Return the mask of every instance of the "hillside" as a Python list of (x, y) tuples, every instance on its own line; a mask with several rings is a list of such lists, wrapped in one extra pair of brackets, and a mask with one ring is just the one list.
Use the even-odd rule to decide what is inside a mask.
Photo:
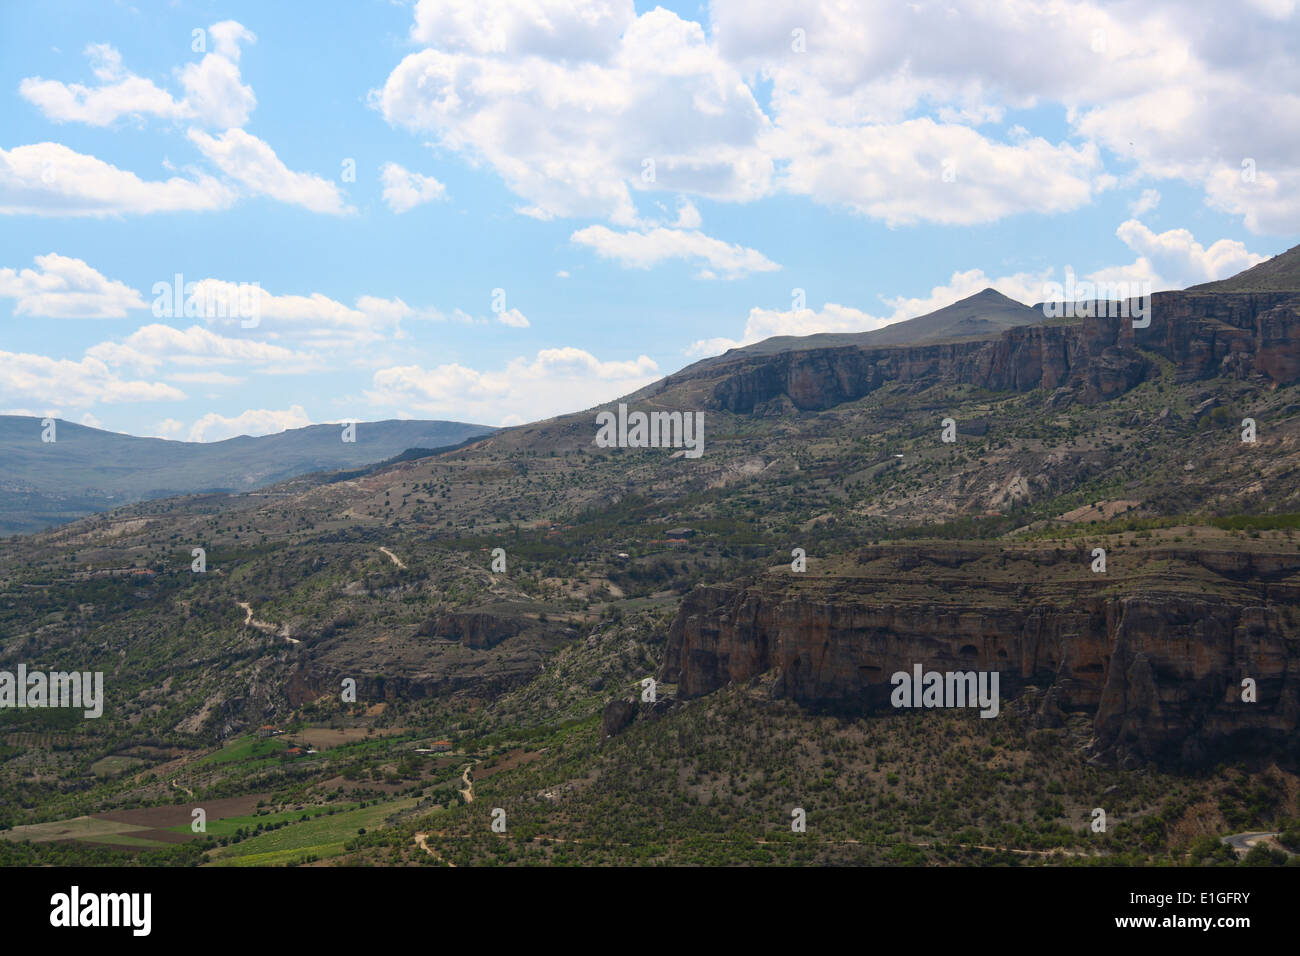
[[(738, 355), (685, 369), (624, 400), (639, 409), (704, 412), (705, 454), (595, 446), (595, 409), (499, 431), (459, 448), (319, 481), (286, 480), (257, 496), (213, 493), (141, 502), (8, 543), (0, 558), (0, 667), (74, 667), (105, 672), (104, 718), (90, 722), (39, 709), (0, 712), (3, 822), (51, 843), (0, 847), (24, 862), (85, 861), (90, 853), (154, 853), (189, 862), (608, 863), (1232, 863), (1221, 835), (1297, 826), (1300, 649), (1300, 312), (1289, 294), (1160, 293), (1148, 329), (1114, 318), (1009, 328), (991, 339), (899, 346), (855, 345)], [(948, 710), (901, 715), (888, 705), (890, 674), (916, 666), (1000, 673), (1004, 680), (996, 719)], [(158, 835), (182, 789), (207, 802), (231, 800), (230, 823), (209, 839)], [(98, 823), (97, 850), (69, 848), (65, 821), (87, 814)], [(790, 839), (792, 808), (808, 811), (808, 840)], [(1104, 836), (1087, 827), (1098, 805), (1115, 821)], [(247, 821), (254, 805), (289, 836)], [(488, 829), (494, 807), (508, 814), (507, 835)], [(191, 571), (191, 548), (206, 548), (207, 572)], [(1242, 679), (1253, 680), (1259, 699), (1242, 700)]]
[(1235, 292), (1300, 291), (1300, 246), (1297, 246), (1226, 279), (1201, 284), (1189, 287), (1188, 292)]
[(60, 420), (56, 422), (55, 442), (43, 443), (41, 419), (17, 416), (0, 416), (0, 535), (29, 532), (135, 501), (201, 491), (246, 491), (309, 472), (357, 467), (388, 459), (408, 449), (445, 447), (493, 431), (490, 427), (451, 422), (403, 420), (357, 423), (355, 443), (342, 442), (339, 425), (316, 425), (258, 437), (243, 436), (210, 443), (184, 442), (124, 435)]
[(697, 364), (709, 364), (721, 358), (766, 355), (789, 351), (844, 347), (882, 346), (994, 337), (1009, 328), (1043, 322), (1043, 314), (990, 288), (986, 289), (933, 312), (870, 331), (851, 333), (821, 333), (805, 336), (775, 336), (754, 344), (729, 351), (723, 356)]

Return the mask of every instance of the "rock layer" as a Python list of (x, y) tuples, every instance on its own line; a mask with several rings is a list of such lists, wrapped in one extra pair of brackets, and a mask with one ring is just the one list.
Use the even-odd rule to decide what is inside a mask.
[[(795, 581), (789, 578), (696, 588), (685, 600), (672, 628), (660, 679), (678, 685), (679, 696), (694, 697), (775, 671), (774, 693), (806, 704), (890, 712), (891, 675), (919, 663), (928, 671), (999, 671), (1002, 697), (1017, 698), (1029, 684), (1050, 689), (1053, 709), (1092, 714), (1096, 749), (1119, 761), (1161, 760), (1196, 765), (1221, 752), (1258, 743), (1294, 745), (1300, 717), (1300, 651), (1290, 617), (1300, 600), (1293, 578), (1300, 570), (1300, 555), (1161, 554), (1161, 570), (1116, 596), (1101, 582), (1070, 580), (1066, 569), (1087, 565), (1072, 553), (1026, 555), (1027, 560), (1048, 571), (1038, 583), (1000, 584), (983, 571), (989, 557), (901, 549), (872, 559), (879, 578), (871, 573)], [(1249, 575), (1211, 593), (1181, 586), (1220, 572)], [(908, 595), (909, 575), (928, 579), (938, 591)], [(1243, 702), (1241, 683), (1247, 676), (1256, 682), (1257, 703)], [(1272, 583), (1253, 575), (1256, 569), (1274, 574)]]
[(769, 354), (740, 353), (685, 370), (667, 381), (668, 385), (696, 378), (716, 379), (708, 406), (742, 415), (790, 408), (814, 412), (863, 397), (885, 384), (968, 384), (999, 391), (1073, 387), (1083, 401), (1096, 402), (1124, 393), (1156, 372), (1152, 352), (1176, 363), (1180, 380), (1195, 380), (1225, 374), (1243, 377), (1256, 373), (1282, 385), (1300, 380), (1300, 296), (1293, 292), (1217, 294), (1169, 292), (1152, 295), (1149, 327), (1135, 328), (1133, 318), (1105, 315), (1084, 317), (1073, 323), (1015, 327), (990, 340), (904, 346), (818, 348)]

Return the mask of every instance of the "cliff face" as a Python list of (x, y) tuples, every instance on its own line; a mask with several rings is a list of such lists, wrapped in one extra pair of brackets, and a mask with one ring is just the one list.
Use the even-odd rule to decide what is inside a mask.
[(1168, 292), (1152, 296), (1150, 327), (1135, 329), (1130, 318), (1091, 316), (1069, 325), (1022, 326), (1008, 330), (993, 340), (891, 347), (838, 347), (741, 356), (673, 377), (676, 381), (700, 376), (717, 378), (710, 405), (738, 414), (761, 413), (787, 401), (800, 410), (817, 411), (863, 397), (886, 383), (969, 384), (996, 390), (1077, 387), (1082, 401), (1101, 401), (1129, 390), (1144, 381), (1154, 368), (1148, 351), (1167, 357), (1178, 366), (1180, 381), (1226, 374), (1244, 376), (1256, 372), (1284, 385), (1300, 379), (1300, 297), (1293, 292), (1224, 294)]
[[(1018, 698), (1028, 684), (1051, 688), (1053, 707), (1093, 715), (1096, 750), (1120, 761), (1162, 760), (1194, 765), (1225, 749), (1246, 743), (1293, 742), (1300, 722), (1300, 658), (1287, 615), (1300, 596), (1290, 583), (1235, 585), (1218, 594), (1192, 593), (1152, 579), (1117, 597), (1098, 582), (1066, 579), (1085, 561), (1074, 553), (1036, 555), (1028, 560), (1049, 570), (1040, 584), (999, 584), (977, 566), (960, 568), (982, 559), (936, 551), (919, 556), (902, 552), (883, 558), (882, 576), (858, 576), (698, 588), (687, 597), (672, 627), (661, 679), (678, 685), (681, 697), (693, 697), (776, 670), (775, 693), (803, 703), (890, 712), (891, 674), (921, 664), (926, 671), (998, 671), (1002, 698)], [(1202, 561), (1251, 576), (1255, 564), (1227, 551), (1184, 567), (1190, 581), (1214, 573)], [(1288, 578), (1300, 571), (1300, 555), (1258, 555), (1258, 565)], [(938, 574), (945, 593), (908, 592), (908, 578)], [(1241, 681), (1248, 676), (1257, 682), (1257, 703), (1242, 702)], [(1176, 551), (1161, 560), (1179, 562)]]

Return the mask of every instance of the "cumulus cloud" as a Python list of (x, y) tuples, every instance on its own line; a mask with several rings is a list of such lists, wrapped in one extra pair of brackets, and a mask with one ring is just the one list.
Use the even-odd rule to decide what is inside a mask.
[(0, 298), (16, 299), (13, 309), (14, 314), (46, 318), (123, 318), (128, 311), (145, 308), (146, 304), (140, 293), (120, 281), (108, 279), (82, 260), (52, 253), (35, 257), (36, 269), (15, 270), (11, 268), (0, 269)]
[(561, 60), (606, 61), (617, 52), (619, 35), (635, 15), (632, 0), (532, 0), (524, 4), (515, 0), (478, 0), (474, 2), (445, 2), (441, 0), (421, 0), (416, 4), (412, 38), (416, 41), (445, 48), (482, 54), (494, 53), (518, 56), (538, 55)]
[(122, 378), (99, 359), (87, 355), (78, 361), (24, 353), (0, 352), (0, 403), (21, 402), (25, 404), (85, 408), (101, 404), (178, 400), (185, 398), (181, 391), (168, 384)]
[(423, 317), (424, 313), (409, 306), (399, 298), (387, 299), (371, 296), (359, 296), (354, 307), (346, 305), (321, 293), (276, 295), (260, 286), (250, 287), (223, 280), (207, 278), (193, 283), (192, 298), (199, 316), (208, 316), (208, 324), (230, 327), (242, 327), (245, 313), (243, 305), (238, 313), (229, 309), (223, 315), (216, 305), (249, 299), (249, 312), (254, 298), (259, 332), (305, 340), (323, 348), (345, 348), (380, 340), (389, 332), (399, 330), (401, 319)]
[(239, 67), (240, 43), (255, 43), (256, 37), (236, 21), (224, 21), (210, 26), (206, 32), (215, 47), (198, 62), (188, 64), (179, 71), (179, 80), (186, 94), (178, 99), (152, 81), (125, 70), (119, 52), (109, 44), (93, 43), (84, 50), (99, 85), (91, 86), (32, 77), (20, 81), (19, 93), (54, 122), (78, 122), (94, 126), (108, 126), (123, 117), (192, 120), (207, 126), (224, 129), (245, 124), (257, 102), (251, 88), (241, 82)]
[(198, 174), (192, 179), (176, 177), (163, 181), (150, 181), (91, 156), (79, 153), (61, 144), (44, 142), (0, 151), (0, 215), (24, 214), (55, 217), (68, 216), (102, 217), (130, 213), (185, 212), (218, 210), (230, 206), (236, 197), (234, 190), (210, 176)]
[(1143, 190), (1140, 196), (1129, 205), (1130, 216), (1137, 217), (1156, 208), (1161, 200), (1161, 194), (1156, 189), (1148, 188)]
[[(727, 59), (771, 80), (776, 132), (795, 135), (789, 151), (821, 149), (843, 134), (851, 144), (874, 123), (889, 127), (925, 113), (933, 104), (1058, 110), (1075, 136), (1111, 152), (1117, 163), (1131, 165), (1133, 174), (1155, 179), (1174, 178), (1197, 184), (1218, 207), (1236, 213), (1253, 230), (1292, 232), (1300, 200), (1294, 144), (1300, 137), (1300, 60), (1296, 30), (1280, 29), (1275, 18), (1293, 18), (1295, 9), (1270, 2), (1226, 14), (1212, 3), (1075, 1), (1048, 4), (1019, 0), (991, 4), (921, 0), (898, 9), (795, 0), (777, 0), (757, 6), (738, 0), (716, 0), (710, 7), (719, 48)], [(1054, 178), (1066, 204), (1086, 174), (1062, 146), (1045, 153), (1041, 158), (1059, 164)], [(808, 54), (791, 55), (789, 36), (793, 26), (806, 30)], [(1241, 177), (1241, 162), (1249, 156), (1263, 173), (1253, 183)], [(835, 168), (812, 185), (845, 188)], [(1033, 189), (1023, 194), (1027, 209), (1038, 208)]]
[(179, 420), (172, 418), (166, 418), (155, 426), (153, 437), (169, 439), (173, 439), (184, 430), (184, 424)]
[(243, 435), (258, 436), (277, 433), (290, 429), (305, 427), (312, 423), (302, 406), (295, 404), (284, 410), (262, 409), (249, 409), (236, 416), (228, 417), (215, 413), (208, 413), (196, 421), (190, 429), (188, 440), (195, 442), (212, 442)]
[(1013, 299), (1028, 304), (1041, 300), (1043, 283), (1050, 275), (1050, 271), (1039, 275), (1020, 273), (991, 279), (980, 269), (953, 272), (948, 282), (934, 287), (926, 295), (918, 297), (897, 296), (883, 300), (891, 310), (878, 316), (850, 306), (828, 302), (821, 309), (803, 308), (784, 310), (754, 307), (750, 311), (742, 336), (738, 339), (719, 337), (695, 341), (686, 351), (689, 356), (706, 356), (720, 354), (731, 348), (738, 348), (776, 336), (803, 336), (820, 333), (847, 333), (871, 331), (937, 310), (990, 287)]
[[(240, 364), (255, 366), (278, 363), (283, 365), (306, 362), (307, 358), (281, 346), (248, 339), (223, 337), (197, 325), (183, 330), (160, 324), (149, 324), (131, 333), (122, 343), (106, 342), (91, 347), (85, 354), (115, 366), (127, 366), (142, 372), (151, 372), (165, 364), (196, 366)], [(225, 377), (215, 380), (197, 375), (175, 375), (169, 376), (174, 380), (212, 383), (238, 381)]]
[(290, 171), (267, 143), (241, 129), (232, 128), (215, 137), (193, 128), (187, 135), (204, 155), (229, 176), (255, 195), (264, 195), (286, 203), (302, 206), (314, 212), (340, 214), (352, 211), (345, 203), (338, 187), (330, 181), (313, 174)]
[(572, 233), (571, 241), (591, 248), (603, 258), (612, 259), (627, 267), (646, 269), (668, 259), (684, 259), (695, 262), (700, 266), (697, 277), (735, 279), (757, 272), (775, 271), (781, 267), (755, 250), (713, 238), (697, 230), (668, 229), (660, 227), (642, 231), (615, 231), (597, 224)]
[(190, 117), (189, 109), (151, 81), (123, 70), (119, 51), (106, 44), (90, 44), (85, 51), (100, 85), (94, 87), (33, 77), (22, 79), (19, 88), (20, 95), (39, 109), (47, 118), (57, 122), (79, 122), (94, 126), (107, 126), (123, 116), (143, 117), (148, 116), (176, 119)]
[(539, 419), (594, 406), (647, 385), (659, 377), (657, 364), (644, 354), (630, 361), (602, 361), (580, 348), (541, 349), (532, 359), (517, 357), (500, 370), (481, 371), (456, 363), (427, 368), (416, 365), (396, 366), (375, 371), (372, 388), (364, 393), (371, 405), (387, 409), (400, 409), (421, 415), (508, 424)]
[(208, 35), (215, 49), (204, 56), (200, 62), (188, 64), (180, 71), (180, 80), (186, 91), (185, 103), (191, 114), (206, 126), (221, 129), (244, 126), (257, 103), (252, 88), (242, 83), (238, 65), (241, 53), (240, 43), (256, 43), (256, 36), (236, 21), (223, 21), (208, 28)]
[[(184, 94), (180, 99), (148, 80), (125, 71), (118, 51), (107, 44), (92, 44), (86, 51), (100, 85), (92, 87), (32, 77), (21, 82), (20, 93), (51, 119), (106, 127), (124, 116), (140, 118), (150, 116), (191, 122), (188, 138), (206, 158), (250, 195), (263, 195), (316, 212), (336, 214), (351, 212), (336, 184), (313, 174), (290, 170), (267, 142), (243, 130), (257, 103), (252, 88), (242, 82), (239, 65), (242, 44), (256, 42), (256, 36), (239, 23), (229, 19), (209, 26), (205, 34), (213, 49), (176, 72)], [(0, 152), (0, 213), (26, 212), (42, 215), (99, 215), (172, 209), (201, 210), (227, 207), (238, 196), (238, 189), (202, 174), (193, 181), (176, 179), (163, 183), (142, 183), (132, 174), (50, 142)]]
[(1115, 234), (1139, 256), (1133, 263), (1097, 270), (1086, 277), (1094, 282), (1107, 281), (1149, 282), (1153, 291), (1176, 289), (1228, 277), (1265, 260), (1266, 256), (1250, 252), (1242, 242), (1221, 238), (1207, 248), (1197, 241), (1188, 229), (1173, 229), (1157, 234), (1135, 218), (1120, 224)]
[(516, 328), (526, 328), (530, 327), (530, 322), (519, 310), (512, 308), (498, 313), (497, 317), (499, 323)]
[[(1104, 162), (1125, 166), (1130, 179), (1180, 179), (1200, 186), (1213, 206), (1240, 217), (1251, 230), (1289, 233), (1300, 216), (1300, 94), (1299, 33), (1281, 27), (1296, 16), (1293, 0), (1257, 0), (1230, 15), (1205, 2), (1064, 0), (1060, 3), (918, 0), (898, 9), (825, 0), (716, 0), (708, 5), (709, 29), (658, 8), (637, 16), (630, 2), (425, 0), (417, 5), (412, 38), (428, 47), (403, 59), (371, 100), (393, 125), (436, 134), (440, 144), (495, 169), (534, 216), (596, 216), (626, 227), (638, 222), (633, 200), (637, 191), (666, 190), (736, 202), (785, 191), (900, 226), (915, 223), (976, 224), (1027, 212), (1051, 214), (1077, 209), (1120, 181)], [(1000, 130), (1011, 111), (1035, 109), (1060, 116), (1070, 136), (1055, 143), (1016, 126)], [(751, 95), (761, 83), (769, 92), (764, 110)], [(1149, 197), (1134, 206), (1134, 216), (1151, 210)]]
[[(915, 297), (899, 296), (881, 298), (891, 311), (877, 316), (850, 306), (827, 302), (820, 310), (808, 308), (782, 310), (751, 308), (742, 336), (735, 339), (724, 336), (698, 340), (686, 349), (688, 356), (711, 356), (779, 335), (801, 336), (827, 332), (866, 332), (935, 311), (989, 288), (1029, 306), (1047, 298), (1047, 284), (1055, 280), (1056, 270), (1049, 267), (1038, 273), (1022, 272), (993, 278), (979, 268), (954, 272), (947, 282), (933, 287), (927, 294)], [(1149, 283), (1151, 292), (1180, 288), (1233, 275), (1266, 259), (1235, 240), (1221, 239), (1205, 248), (1187, 229), (1174, 229), (1158, 234), (1132, 218), (1119, 226), (1115, 234), (1138, 256), (1133, 262), (1104, 267), (1087, 273), (1082, 277), (1092, 282)], [(1065, 264), (1060, 275), (1077, 272), (1072, 264)]]
[(385, 163), (381, 171), (381, 181), (383, 185), (383, 199), (394, 213), (404, 213), (423, 203), (446, 198), (445, 186), (435, 178), (412, 172), (393, 162)]
[(631, 2), (505, 4), (461, 1), (418, 5), (415, 38), (430, 46), (403, 59), (371, 101), (391, 125), (434, 134), (442, 146), (489, 164), (527, 204), (520, 211), (538, 217), (591, 215), (631, 226), (637, 219), (632, 190), (664, 189), (729, 199), (753, 199), (768, 190), (773, 163), (756, 145), (767, 122), (740, 74), (717, 57), (700, 26), (659, 7), (637, 17)]

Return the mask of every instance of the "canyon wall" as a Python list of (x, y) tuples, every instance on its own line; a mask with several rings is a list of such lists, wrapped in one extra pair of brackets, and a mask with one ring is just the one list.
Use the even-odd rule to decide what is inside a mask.
[(1137, 386), (1156, 370), (1150, 352), (1176, 363), (1180, 381), (1226, 374), (1242, 377), (1257, 373), (1283, 385), (1300, 379), (1300, 297), (1295, 293), (1204, 293), (1168, 292), (1152, 295), (1149, 327), (1135, 329), (1130, 318), (1091, 316), (1066, 324), (1022, 326), (1007, 330), (996, 339), (907, 346), (843, 346), (754, 355), (744, 353), (671, 377), (672, 383), (698, 377), (717, 378), (709, 406), (739, 414), (779, 412), (787, 401), (799, 410), (816, 411), (861, 398), (887, 383), (968, 384), (999, 391), (1075, 387), (1084, 402), (1103, 401)]
[[(672, 626), (660, 680), (678, 685), (678, 695), (689, 699), (775, 671), (774, 693), (803, 704), (890, 713), (891, 675), (919, 664), (936, 671), (998, 671), (1002, 699), (1016, 699), (1030, 684), (1047, 691), (1040, 718), (1050, 726), (1062, 710), (1092, 716), (1096, 750), (1107, 758), (1133, 765), (1150, 759), (1196, 766), (1217, 755), (1261, 744), (1294, 746), (1300, 721), (1300, 675), (1295, 633), (1289, 613), (1300, 604), (1300, 588), (1275, 578), (1300, 572), (1300, 555), (1261, 556), (1257, 563), (1229, 552), (1185, 556), (1243, 576), (1272, 571), (1275, 582), (1211, 596), (1147, 581), (1118, 597), (1100, 584), (999, 584), (970, 573), (967, 587), (948, 582), (949, 600), (909, 597), (898, 584), (908, 561), (897, 560), (892, 580), (856, 577), (773, 585), (773, 580), (697, 588), (686, 598)], [(1257, 682), (1257, 703), (1243, 703), (1241, 681), (1248, 676)], [(929, 574), (946, 556), (937, 551), (917, 572)]]

